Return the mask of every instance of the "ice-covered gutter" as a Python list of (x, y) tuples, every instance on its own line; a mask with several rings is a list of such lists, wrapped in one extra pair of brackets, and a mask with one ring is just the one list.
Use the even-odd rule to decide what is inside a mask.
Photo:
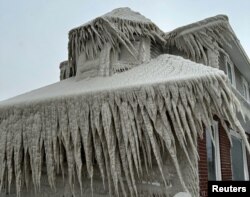
[[(0, 189), (8, 189), (15, 185), (18, 196), (25, 186), (29, 185), (29, 175), (35, 189), (39, 191), (41, 180), (42, 166), (46, 166), (45, 171), (48, 177), (48, 182), (51, 188), (55, 188), (58, 174), (64, 174), (69, 184), (73, 194), (76, 180), (82, 189), (82, 180), (90, 179), (92, 191), (95, 187), (94, 174), (99, 174), (110, 193), (116, 196), (140, 196), (139, 185), (143, 185), (145, 177), (156, 171), (153, 166), (157, 168), (160, 180), (160, 184), (164, 189), (160, 194), (152, 192), (152, 196), (170, 194), (171, 176), (164, 170), (173, 167), (173, 175), (179, 180), (172, 188), (185, 192), (189, 192), (194, 196), (199, 196), (197, 138), (203, 136), (203, 128), (211, 125), (214, 114), (219, 117), (224, 127), (227, 127), (226, 121), (241, 135), (249, 151), (249, 146), (244, 132), (236, 116), (235, 111), (240, 105), (229, 87), (228, 79), (222, 71), (192, 62), (177, 56), (167, 55), (162, 55), (146, 64), (134, 68), (126, 72), (103, 78), (91, 78), (76, 82), (71, 78), (25, 94), (0, 103)], [(84, 168), (89, 178), (83, 176)], [(170, 164), (165, 162), (167, 158), (171, 160)], [(184, 162), (184, 167), (180, 164)]]

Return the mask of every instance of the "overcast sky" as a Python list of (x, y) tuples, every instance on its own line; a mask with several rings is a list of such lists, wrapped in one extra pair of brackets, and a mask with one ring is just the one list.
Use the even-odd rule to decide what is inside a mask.
[(80, 25), (117, 7), (129, 7), (134, 10), (139, 12), (150, 19), (164, 31), (168, 32), (178, 27), (212, 16), (219, 14), (225, 14), (229, 16), (230, 23), (248, 55), (250, 55), (250, 0), (0, 0), (0, 101), (14, 96), (58, 81), (59, 79), (59, 63), (67, 58), (67, 53), (68, 31), (72, 28)]

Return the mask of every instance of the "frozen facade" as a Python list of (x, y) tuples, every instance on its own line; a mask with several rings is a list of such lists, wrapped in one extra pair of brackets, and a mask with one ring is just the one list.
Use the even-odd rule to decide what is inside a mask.
[[(231, 76), (228, 71), (229, 78), (219, 68), (224, 69), (222, 61), (235, 62), (230, 52), (232, 45), (239, 43), (225, 16), (218, 16), (165, 33), (147, 18), (127, 8), (119, 8), (69, 31), (68, 60), (60, 63), (60, 82), (23, 94), (0, 103), (0, 187), (2, 196), (92, 196), (173, 196), (181, 192), (189, 193), (193, 196), (205, 196), (201, 183), (211, 175), (213, 168), (217, 173), (217, 163), (210, 162), (200, 151), (210, 154), (205, 145), (210, 143), (215, 150), (219, 141), (215, 136), (222, 136), (230, 151), (230, 141), (233, 145), (235, 140), (230, 132), (235, 131), (242, 144), (242, 151), (246, 148), (250, 151), (246, 133), (247, 123), (241, 124), (241, 118), (249, 118), (247, 101), (243, 104), (236, 89), (231, 86)], [(201, 165), (205, 165), (206, 172), (202, 171)], [(246, 151), (241, 154), (247, 158)]]

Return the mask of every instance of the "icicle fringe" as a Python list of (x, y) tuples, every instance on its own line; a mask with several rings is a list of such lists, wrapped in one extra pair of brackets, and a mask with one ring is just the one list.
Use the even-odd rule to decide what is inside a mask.
[[(82, 188), (84, 184), (83, 179), (89, 177), (92, 193), (95, 186), (95, 177), (99, 173), (106, 191), (109, 191), (110, 196), (141, 196), (140, 186), (147, 180), (152, 183), (152, 176), (153, 168), (158, 167), (158, 182), (161, 175), (160, 187), (165, 189), (158, 195), (148, 193), (147, 196), (167, 196), (171, 194), (171, 172), (166, 171), (169, 165), (174, 167), (178, 179), (179, 191), (189, 191), (193, 196), (198, 196), (197, 145), (197, 136), (202, 136), (204, 126), (210, 126), (214, 115), (216, 115), (222, 120), (226, 119), (232, 128), (238, 131), (250, 149), (244, 132), (235, 114), (235, 109), (238, 105), (238, 101), (230, 89), (226, 76), (219, 72), (191, 80), (157, 84), (83, 95), (55, 99), (37, 103), (31, 103), (26, 106), (19, 105), (6, 108), (2, 107), (0, 111), (0, 190), (9, 190), (15, 184), (17, 196), (32, 183), (37, 193), (39, 192), (41, 183), (41, 175), (46, 173), (50, 187), (56, 190), (56, 181), (59, 174), (67, 178), (73, 195), (76, 183)], [(186, 174), (181, 164), (182, 160), (186, 161), (185, 165), (190, 174)], [(166, 157), (171, 164), (166, 164)], [(42, 166), (46, 166), (45, 173)]]

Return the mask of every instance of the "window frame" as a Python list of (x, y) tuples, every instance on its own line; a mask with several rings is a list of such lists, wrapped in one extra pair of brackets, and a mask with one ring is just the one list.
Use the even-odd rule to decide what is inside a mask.
[[(242, 96), (245, 98), (248, 102), (249, 100), (249, 88), (247, 80), (244, 78), (245, 77), (241, 75), (241, 76), (242, 81), (243, 89), (244, 94), (246, 94)], [(244, 84), (246, 88), (246, 92), (244, 92), (245, 91)]]
[[(218, 121), (213, 120), (213, 124), (210, 126), (213, 127), (213, 131), (210, 128), (207, 128), (206, 131), (207, 132), (209, 132), (209, 136), (210, 135), (212, 142), (211, 142), (214, 148), (215, 154), (215, 173), (216, 181), (220, 181), (222, 180), (221, 167), (221, 162), (220, 151), (219, 134)], [(214, 131), (214, 136), (211, 136), (211, 134), (208, 130), (210, 129), (212, 133)], [(212, 139), (212, 137), (214, 140), (214, 143)]]
[[(231, 136), (233, 136), (241, 140), (242, 148), (243, 162), (244, 176), (244, 180), (247, 181), (249, 180), (249, 176), (248, 167), (247, 158), (246, 147), (244, 142), (242, 138), (238, 133), (231, 129), (230, 128), (230, 132)], [(231, 161), (232, 176), (233, 176), (233, 168), (232, 163)], [(231, 155), (231, 159), (232, 161), (232, 153)], [(231, 149), (233, 148), (232, 146)]]
[(235, 74), (234, 65), (232, 61), (231, 61), (229, 57), (225, 56), (225, 61), (226, 71), (227, 77), (228, 75), (229, 70), (228, 72), (228, 67), (229, 65), (231, 69), (232, 79), (232, 83), (229, 78), (229, 80), (233, 87), (236, 87)]
[[(139, 59), (140, 53), (140, 45), (141, 45), (143, 41), (140, 37), (136, 37), (132, 40), (130, 40), (130, 41), (134, 48), (138, 53), (138, 56), (136, 57), (132, 55), (124, 45), (120, 43), (119, 48), (120, 48), (118, 53), (118, 57), (117, 58), (119, 62), (127, 63), (129, 64), (133, 64), (133, 62), (136, 62), (136, 64), (140, 61), (140, 57)], [(126, 53), (126, 55), (132, 57), (133, 59), (133, 60), (123, 59), (122, 53)]]

